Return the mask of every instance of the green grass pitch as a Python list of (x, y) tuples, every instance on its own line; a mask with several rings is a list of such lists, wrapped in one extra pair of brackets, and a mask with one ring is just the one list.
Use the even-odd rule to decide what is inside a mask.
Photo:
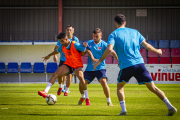
[(177, 108), (178, 112), (173, 116), (166, 116), (167, 112), (167, 108), (165, 104), (154, 94), (147, 89), (145, 85), (129, 84), (125, 84), (125, 92), (126, 100), (127, 116), (118, 116), (121, 110), (118, 99), (116, 93), (116, 84), (109, 84), (111, 92), (111, 98), (114, 106), (107, 106), (107, 102), (101, 86), (100, 84), (92, 84), (88, 85), (88, 93), (90, 98), (91, 106), (87, 106), (84, 104), (80, 106), (77, 105), (80, 95), (79, 91), (78, 84), (71, 84), (69, 96), (64, 96), (63, 93), (58, 97), (56, 93), (58, 88), (58, 84), (56, 83), (52, 86), (49, 92), (57, 96), (57, 103), (54, 105), (47, 105), (44, 98), (39, 96), (37, 92), (40, 90), (44, 90), (47, 84), (23, 84), (25, 83), (20, 84), (16, 84), (0, 84), (0, 120), (12, 120), (16, 119), (25, 120), (29, 119), (38, 120), (57, 120), (55, 119), (64, 120), (71, 120), (75, 119), (86, 120), (143, 120), (180, 120), (180, 84), (156, 84), (157, 87), (164, 91), (164, 92), (172, 104)]

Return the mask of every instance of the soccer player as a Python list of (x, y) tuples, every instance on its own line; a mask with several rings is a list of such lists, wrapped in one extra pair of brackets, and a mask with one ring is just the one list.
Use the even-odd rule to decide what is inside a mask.
[(171, 104), (168, 99), (165, 95), (164, 92), (157, 88), (154, 83), (147, 69), (145, 68), (144, 61), (140, 53), (140, 44), (146, 48), (148, 50), (156, 53), (160, 55), (162, 54), (162, 50), (161, 49), (157, 49), (152, 46), (145, 41), (145, 39), (137, 30), (125, 27), (126, 25), (126, 19), (124, 15), (120, 14), (119, 14), (114, 18), (115, 22), (115, 25), (117, 29), (110, 34), (108, 40), (108, 46), (103, 55), (94, 65), (94, 69), (105, 59), (112, 50), (114, 46), (114, 48), (118, 56), (120, 71), (117, 80), (118, 81), (117, 86), (117, 94), (119, 101), (120, 105), (122, 109), (121, 113), (118, 115), (127, 115), (127, 111), (125, 105), (125, 101), (124, 86), (130, 79), (130, 78), (134, 76), (137, 80), (139, 84), (145, 84), (149, 90), (157, 95), (166, 105), (168, 109), (168, 113), (167, 116), (173, 116), (177, 111), (177, 109), (173, 106)]
[(54, 51), (48, 55), (44, 57), (44, 61), (47, 61), (52, 55), (64, 52), (66, 60), (63, 65), (58, 68), (49, 81), (44, 91), (38, 91), (38, 93), (39, 95), (44, 97), (44, 99), (47, 95), (47, 94), (51, 87), (54, 83), (56, 79), (56, 78), (73, 73), (73, 70), (80, 81), (83, 88), (82, 88), (85, 94), (86, 101), (86, 105), (90, 105), (89, 97), (88, 96), (87, 87), (85, 83), (84, 76), (82, 69), (83, 68), (83, 64), (80, 51), (85, 52), (87, 52), (91, 57), (92, 61), (94, 61), (94, 58), (90, 50), (86, 49), (84, 46), (79, 43), (77, 43), (74, 41), (72, 41), (68, 40), (67, 35), (68, 34), (61, 32), (57, 37), (61, 44), (58, 49), (57, 51)]
[[(86, 84), (90, 84), (94, 79), (96, 77), (100, 83), (103, 88), (104, 93), (107, 99), (107, 105), (109, 106), (113, 106), (112, 102), (111, 101), (110, 94), (110, 90), (107, 84), (107, 80), (105, 64), (105, 60), (103, 60), (101, 64), (94, 70), (93, 71), (93, 66), (91, 58), (88, 55), (88, 63), (86, 69), (84, 73), (84, 77)], [(89, 49), (90, 49), (95, 59), (100, 59), (107, 47), (107, 43), (102, 40), (101, 41), (102, 36), (102, 32), (100, 28), (96, 28), (93, 32), (93, 40), (89, 40), (88, 42), (84, 42), (83, 45)], [(83, 91), (80, 85), (79, 88), (79, 89), (81, 93), (81, 97), (78, 103), (78, 105), (81, 105), (83, 102), (85, 98), (84, 92)], [(117, 55), (116, 54), (114, 50), (113, 49), (111, 53), (114, 58), (118, 61)]]
[[(60, 95), (62, 91), (63, 93), (64, 91), (64, 96), (68, 96), (70, 86), (73, 75), (74, 74), (71, 74), (67, 75), (66, 87), (64, 86), (66, 78), (66, 76), (64, 76), (58, 77), (59, 89), (58, 87), (57, 95)], [(74, 29), (72, 25), (67, 25), (66, 29), (66, 33), (69, 40), (72, 41), (79, 42), (79, 39), (75, 36), (73, 36), (74, 32)], [(63, 64), (66, 60), (64, 53), (62, 51), (60, 59), (59, 67), (63, 65)], [(57, 50), (60, 45), (60, 42), (59, 39), (54, 49), (54, 51), (58, 51)], [(53, 58), (56, 63), (58, 59), (57, 58), (56, 53)], [(65, 87), (65, 91), (64, 89)]]

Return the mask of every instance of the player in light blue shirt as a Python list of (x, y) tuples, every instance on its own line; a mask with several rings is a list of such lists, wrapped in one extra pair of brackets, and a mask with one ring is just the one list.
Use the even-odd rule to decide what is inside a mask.
[[(94, 42), (94, 38), (93, 40), (90, 40), (87, 42), (88, 46), (87, 48), (90, 49), (93, 54), (93, 55), (95, 58), (96, 59), (100, 59), (104, 52), (107, 47), (107, 43), (106, 42), (102, 40), (98, 43), (97, 44)], [(105, 58), (98, 67), (94, 70), (93, 68), (94, 62), (92, 65), (92, 61), (90, 57), (88, 55), (88, 61), (87, 66), (85, 71), (97, 71), (102, 69), (106, 69), (105, 66)]]
[(116, 52), (118, 56), (119, 64), (119, 66), (121, 69), (126, 68), (130, 66), (136, 65), (137, 64), (144, 63), (144, 61), (140, 53), (140, 46), (139, 46), (145, 39), (137, 30), (125, 27), (123, 28), (119, 28), (117, 29), (109, 35), (108, 42), (108, 44), (112, 44), (113, 45)]
[[(105, 64), (105, 60), (103, 60), (101, 64), (94, 70), (93, 69), (93, 64), (94, 64), (91, 59), (89, 55), (88, 58), (88, 63), (85, 72), (84, 71), (84, 76), (86, 84), (90, 84), (94, 79), (96, 77), (101, 84), (102, 88), (103, 86), (104, 93), (107, 99), (107, 104), (108, 106), (112, 106), (112, 103), (110, 97), (110, 92), (109, 88), (107, 84), (107, 80)], [(93, 40), (89, 40), (89, 41), (82, 44), (88, 48), (92, 53), (95, 59), (100, 59), (107, 47), (107, 43), (105, 41), (101, 40), (102, 36), (102, 32), (100, 28), (96, 28), (93, 32)], [(80, 87), (81, 97), (81, 98), (78, 103), (80, 106), (83, 102), (84, 98), (84, 94), (81, 88)], [(114, 58), (118, 59), (116, 54), (115, 51), (111, 50), (113, 51), (111, 53)]]
[(122, 109), (121, 113), (118, 115), (127, 115), (125, 104), (124, 86), (130, 79), (130, 78), (134, 76), (137, 80), (139, 84), (145, 84), (148, 88), (151, 91), (157, 95), (166, 105), (168, 109), (168, 113), (167, 116), (170, 116), (175, 115), (173, 114), (177, 112), (177, 109), (171, 105), (171, 104), (165, 95), (161, 90), (156, 87), (151, 77), (144, 64), (143, 58), (142, 57), (140, 53), (140, 44), (145, 48), (160, 55), (162, 54), (162, 50), (161, 49), (157, 49), (152, 46), (145, 41), (145, 39), (137, 30), (125, 27), (126, 25), (126, 19), (124, 15), (120, 14), (119, 14), (114, 18), (115, 22), (115, 25), (117, 29), (109, 35), (108, 42), (108, 46), (103, 55), (94, 65), (94, 69), (106, 58), (113, 48), (113, 46), (118, 56), (119, 62), (120, 70), (117, 81), (118, 81), (117, 86), (117, 93), (120, 105)]
[[(57, 93), (57, 95), (60, 95), (62, 91), (63, 93), (64, 91), (64, 96), (68, 96), (69, 91), (70, 93), (69, 89), (73, 75), (72, 74), (68, 74), (70, 75), (67, 75), (67, 80), (66, 80), (66, 76), (64, 76), (60, 78), (58, 78), (59, 86)], [(75, 36), (73, 36), (74, 32), (74, 29), (72, 25), (67, 25), (66, 30), (67, 36), (70, 41), (80, 42), (79, 41), (79, 39)], [(60, 59), (59, 67), (62, 66), (65, 61), (66, 61), (65, 55), (62, 51)], [(58, 48), (58, 47), (62, 46), (60, 43), (59, 39), (58, 41), (55, 48), (54, 49), (56, 52)], [(58, 60), (56, 55), (55, 54), (53, 58), (56, 63), (57, 61)], [(65, 87), (64, 83), (65, 85), (65, 83), (65, 79), (66, 81), (67, 82)]]

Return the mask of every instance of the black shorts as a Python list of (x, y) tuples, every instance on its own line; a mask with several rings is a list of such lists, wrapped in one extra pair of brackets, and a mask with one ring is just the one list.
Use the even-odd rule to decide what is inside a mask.
[(61, 61), (60, 59), (59, 66), (59, 67), (63, 65), (65, 61)]
[(69, 68), (69, 73), (66, 75), (72, 74), (73, 74), (73, 73), (75, 69), (69, 66), (70, 65), (62, 64), (65, 65)]
[(73, 73), (75, 69), (63, 63), (66, 61), (61, 61), (60, 59), (59, 67), (63, 65), (66, 65), (69, 69), (70, 73), (69, 71), (68, 75), (71, 74), (75, 74)]

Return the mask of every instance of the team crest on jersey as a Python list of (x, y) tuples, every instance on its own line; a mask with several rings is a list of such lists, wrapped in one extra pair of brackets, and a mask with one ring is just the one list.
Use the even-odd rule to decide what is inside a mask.
[(101, 50), (101, 47), (98, 47), (98, 50)]

